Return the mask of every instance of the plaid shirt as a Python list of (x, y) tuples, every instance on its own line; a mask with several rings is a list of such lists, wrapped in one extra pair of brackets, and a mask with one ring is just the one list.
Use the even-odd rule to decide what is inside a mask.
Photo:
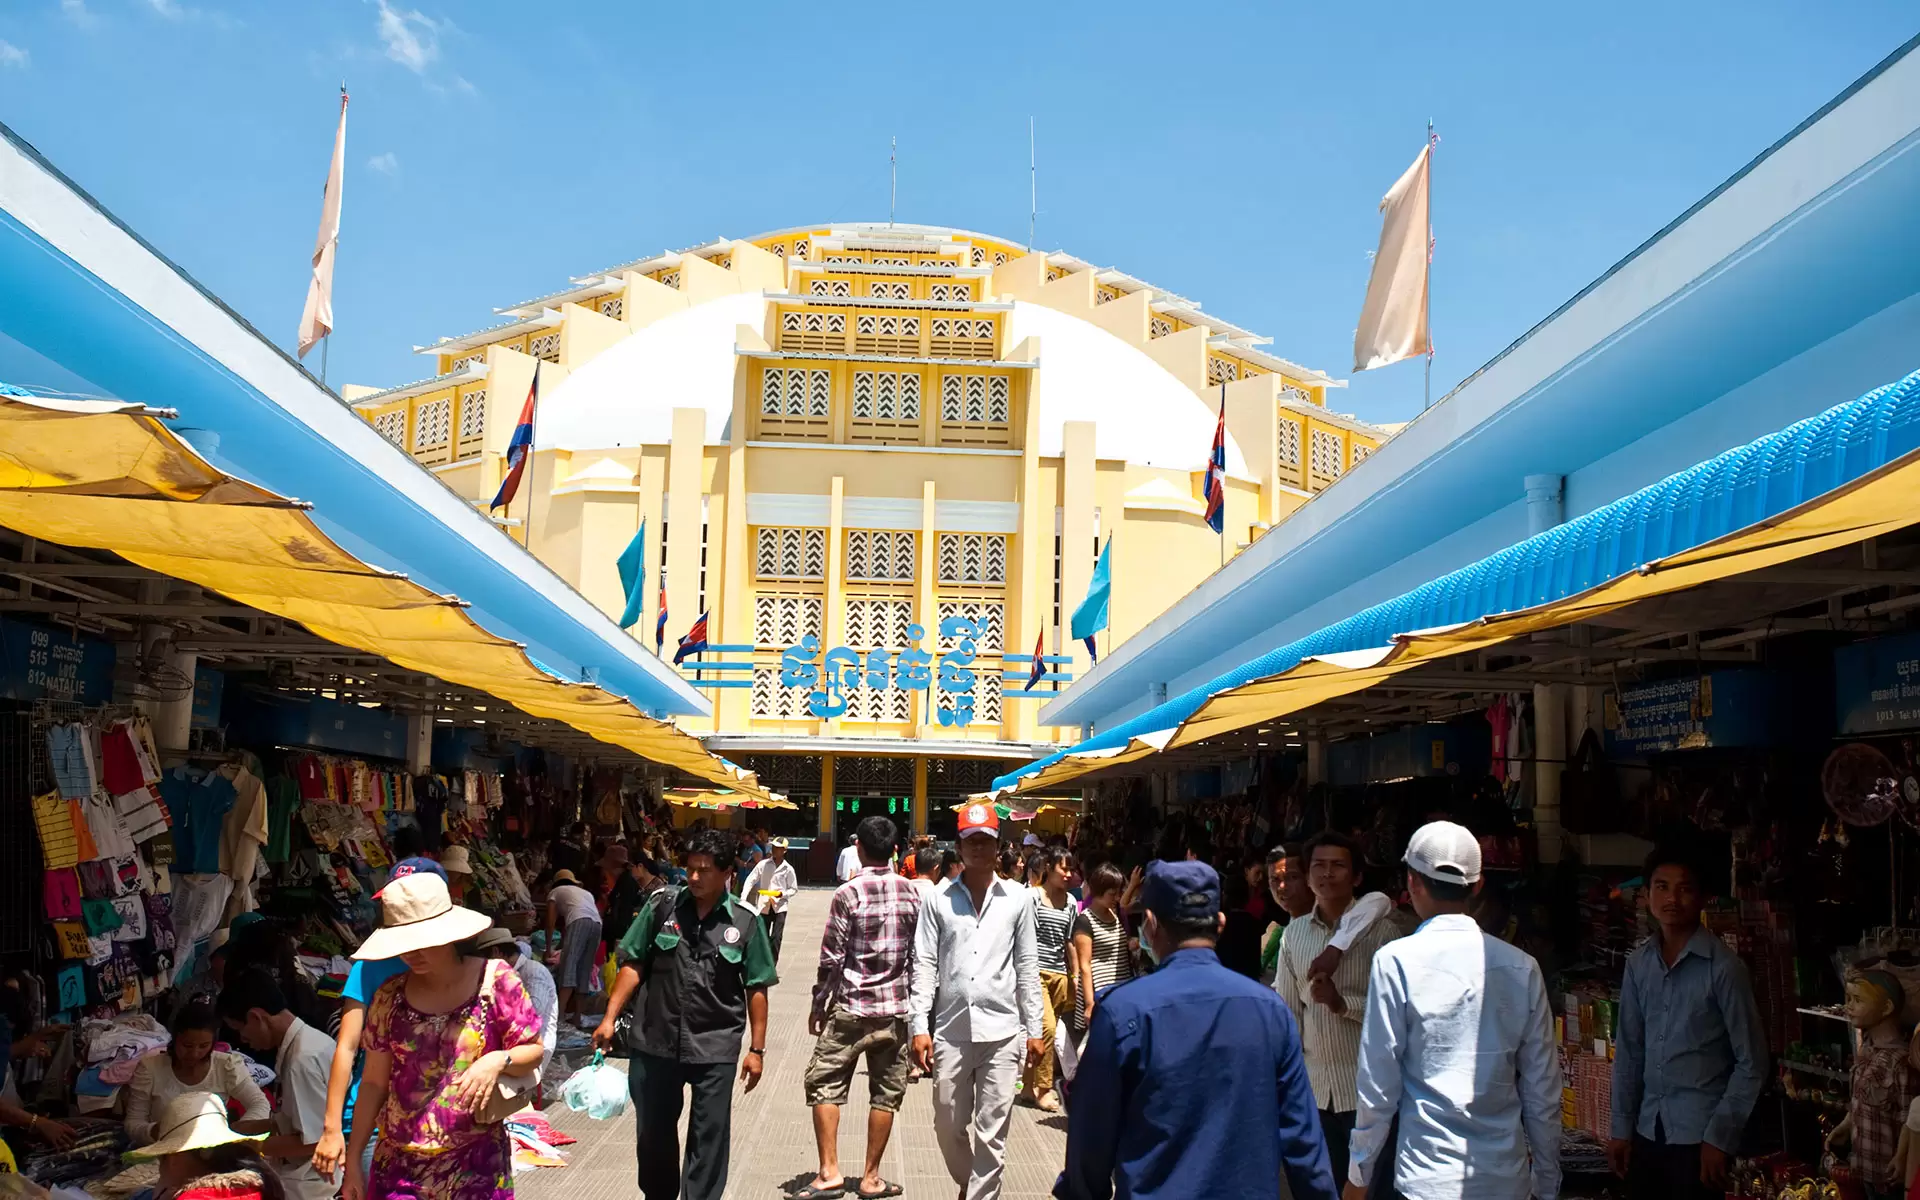
[(813, 994), (813, 1014), (824, 1018), (839, 1005), (852, 1015), (866, 1017), (904, 1017), (908, 1011), (913, 942), (920, 912), (921, 897), (910, 881), (885, 867), (862, 867), (859, 873), (838, 888), (833, 896), (820, 953), (818, 979)]
[(1852, 1165), (1857, 1176), (1871, 1187), (1884, 1190), (1898, 1185), (1893, 1163), (1899, 1132), (1906, 1119), (1915, 1090), (1915, 1071), (1907, 1064), (1907, 1047), (1905, 1042), (1883, 1046), (1863, 1046), (1856, 1055), (1852, 1073)]

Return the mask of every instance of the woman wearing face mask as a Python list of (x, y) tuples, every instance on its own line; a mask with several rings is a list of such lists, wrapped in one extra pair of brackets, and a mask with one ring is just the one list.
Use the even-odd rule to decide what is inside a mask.
[(168, 1048), (143, 1057), (127, 1088), (125, 1124), (131, 1144), (139, 1147), (155, 1139), (159, 1114), (169, 1101), (187, 1093), (211, 1093), (242, 1107), (243, 1115), (233, 1126), (241, 1134), (265, 1133), (270, 1127), (270, 1105), (239, 1054), (213, 1050), (221, 1025), (212, 1005), (194, 1004), (182, 1010), (168, 1027), (173, 1038)]

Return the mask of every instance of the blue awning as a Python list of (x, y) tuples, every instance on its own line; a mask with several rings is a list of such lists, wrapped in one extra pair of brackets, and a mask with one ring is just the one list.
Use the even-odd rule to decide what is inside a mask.
[(1139, 716), (994, 780), (996, 791), (1073, 754), (1126, 747), (1132, 738), (1177, 728), (1217, 693), (1292, 670), (1308, 658), (1388, 647), (1397, 636), (1465, 623), (1561, 600), (1778, 515), (1854, 481), (1920, 448), (1920, 376), (1919, 372), (1706, 461), (1623, 498), (1251, 660)]

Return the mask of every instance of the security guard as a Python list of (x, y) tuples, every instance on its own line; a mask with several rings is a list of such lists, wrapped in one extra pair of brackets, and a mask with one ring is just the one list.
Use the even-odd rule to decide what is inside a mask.
[[(635, 1109), (638, 1185), (647, 1200), (721, 1200), (727, 1184), (734, 1063), (750, 1092), (762, 1076), (767, 1020), (767, 988), (776, 982), (776, 968), (764, 924), (756, 912), (725, 891), (736, 856), (733, 841), (722, 831), (704, 829), (693, 834), (684, 850), (688, 884), (656, 891), (615, 948), (620, 968), (593, 1043), (602, 1050), (613, 1044), (615, 1020), (644, 981), (645, 996), (631, 1023), (629, 1085)], [(676, 1131), (687, 1088), (692, 1091), (684, 1169)], [(751, 1030), (746, 1055), (740, 1055), (743, 1030)]]
[(1287, 1005), (1270, 989), (1221, 965), (1214, 948), (1224, 923), (1218, 874), (1203, 861), (1154, 862), (1147, 873), (1142, 899), (1147, 913), (1141, 934), (1161, 969), (1099, 995), (1072, 1091), (1065, 1165), (1052, 1194), (1060, 1200), (1107, 1200), (1111, 1196), (1223, 1200), (1276, 1200), (1283, 1174), (1296, 1200), (1338, 1200), (1296, 1026)]

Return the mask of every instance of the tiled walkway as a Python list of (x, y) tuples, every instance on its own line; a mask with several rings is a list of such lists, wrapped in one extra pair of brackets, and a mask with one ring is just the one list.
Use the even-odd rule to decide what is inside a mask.
[[(809, 1111), (804, 1103), (802, 1080), (814, 1040), (807, 1031), (808, 1004), (829, 892), (817, 889), (806, 891), (791, 904), (781, 962), (783, 982), (772, 990), (766, 1074), (754, 1093), (735, 1097), (729, 1200), (773, 1200), (808, 1181), (817, 1167)], [(555, 1102), (545, 1111), (556, 1127), (579, 1138), (567, 1167), (520, 1174), (515, 1189), (526, 1200), (611, 1200), (636, 1196), (632, 1109), (615, 1119), (598, 1123)], [(911, 1086), (884, 1160), (884, 1176), (905, 1186), (905, 1195), (945, 1200), (956, 1195), (932, 1138), (931, 1085), (924, 1081)], [(1049, 1194), (1064, 1152), (1065, 1119), (1017, 1105), (1009, 1142), (1004, 1194), (1009, 1200), (1036, 1200)], [(842, 1115), (841, 1167), (851, 1180), (857, 1176), (864, 1151), (866, 1081), (863, 1073), (854, 1081), (852, 1101)]]

